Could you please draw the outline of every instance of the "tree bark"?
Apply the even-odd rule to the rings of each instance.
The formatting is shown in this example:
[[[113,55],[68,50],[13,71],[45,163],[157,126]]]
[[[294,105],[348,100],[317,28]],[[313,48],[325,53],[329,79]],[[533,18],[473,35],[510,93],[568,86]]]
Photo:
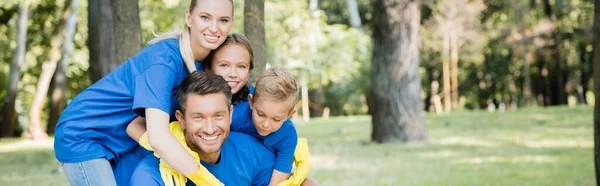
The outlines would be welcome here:
[[[116,63],[122,63],[139,52],[142,48],[142,32],[140,23],[139,10],[138,0],[111,0],[111,6],[113,18],[115,48],[116,50]]]
[[[373,5],[374,10],[379,10],[373,12],[373,51],[371,81],[372,86],[368,98],[369,112],[372,117],[372,132],[371,139],[376,142],[381,143],[400,141],[404,142],[423,141],[427,140],[428,136],[422,116],[422,103],[420,99],[421,89],[420,75],[418,70],[419,64],[419,40],[420,2],[416,0],[374,0]]]
[[[455,24],[453,24],[451,28],[450,46],[451,52],[451,84],[452,108],[455,110],[459,109],[458,108],[458,52],[459,48],[458,46],[457,27],[459,27]]]
[[[451,110],[451,102],[452,104],[451,97],[450,75],[450,73],[449,54],[450,54],[450,35],[448,32],[444,32],[443,47],[442,57],[443,61],[442,60],[443,66],[442,72],[443,74],[443,84],[444,100],[445,112],[449,113]]]
[[[530,38],[526,35],[526,38],[522,41],[524,41],[523,45],[524,45],[525,52],[524,50],[525,57],[525,61],[523,69],[523,78],[524,76],[523,88],[522,93],[523,91],[523,105],[528,107],[531,106],[532,100],[531,82],[530,69],[530,65],[533,63],[534,59],[534,54],[532,50],[531,50],[529,46],[529,42],[528,42]]]
[[[27,4],[23,3],[18,10],[17,34],[16,41],[16,47],[14,50],[13,56],[10,67],[10,74],[7,89],[7,94],[4,100],[2,111],[2,115],[0,117],[0,137],[12,137],[16,135],[14,133],[15,125],[17,122],[16,118],[15,103],[18,91],[18,86],[20,79],[20,70],[21,66],[24,62],[26,47],[27,26],[28,14],[29,9]]]
[[[246,36],[250,41],[254,56],[254,68],[251,74],[249,82],[254,83],[259,75],[265,70],[266,61],[265,38],[264,11],[264,0],[245,0],[244,5],[244,31]]]
[[[29,118],[29,132],[28,138],[36,140],[44,139],[48,136],[44,130],[42,130],[42,125],[41,116],[49,86],[56,68],[58,61],[61,57],[61,45],[64,41],[65,35],[65,25],[70,15],[74,13],[72,9],[77,2],[77,0],[70,1],[69,0],[65,2],[62,18],[57,26],[57,30],[51,41],[51,48],[49,52],[49,59],[42,64],[42,71],[38,80],[37,89],[30,109]]]
[[[593,29],[594,36],[593,45],[594,71],[593,75],[594,83],[594,92],[595,96],[594,113],[594,155],[595,169],[596,181],[597,185],[600,185],[600,34],[600,0],[595,0],[594,20]]]
[[[78,0],[73,0],[71,6],[71,12],[67,20],[66,27],[65,41],[63,47],[62,56],[57,65],[56,70],[52,78],[50,108],[50,113],[46,129],[46,134],[54,134],[56,125],[61,114],[65,106],[64,93],[66,86],[67,79],[66,74],[66,69],[69,65],[70,61],[70,56],[72,49],[73,41],[73,37],[75,33],[76,21],[76,12],[77,8]]]
[[[89,65],[90,77],[92,84],[94,83],[109,73],[118,66],[120,62],[117,62],[116,54],[114,30],[110,0],[88,0],[88,39],[87,43],[89,51]]]

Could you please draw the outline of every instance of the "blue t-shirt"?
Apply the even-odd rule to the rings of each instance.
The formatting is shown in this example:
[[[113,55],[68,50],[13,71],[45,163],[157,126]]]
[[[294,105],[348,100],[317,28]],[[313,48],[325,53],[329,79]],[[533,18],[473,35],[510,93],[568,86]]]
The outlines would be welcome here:
[[[252,121],[252,113],[247,96],[234,105],[234,106],[230,128],[231,131],[239,132],[251,135],[261,140],[264,145],[265,146],[276,153],[276,157],[274,169],[281,172],[291,174],[292,171],[293,157],[297,143],[298,136],[295,128],[290,119],[286,120],[280,129],[266,136],[260,136]],[[251,95],[254,93],[254,87],[249,86]]]
[[[275,157],[273,152],[269,151],[259,140],[246,134],[234,132],[230,132],[221,149],[220,159],[218,163],[214,164],[209,164],[201,161],[201,164],[205,167],[218,179],[226,185],[268,185],[272,174],[274,161]],[[146,156],[138,165],[132,176],[130,185],[135,186],[141,185],[148,186],[164,186],[159,170],[159,159],[154,156]],[[188,181],[186,186],[194,186],[193,182]]]
[[[145,48],[137,54],[122,64],[106,76],[77,95],[64,110],[57,124],[54,146],[56,156],[59,161],[67,163],[80,162],[103,157],[114,162],[120,162],[119,159],[139,144],[126,134],[126,127],[136,116],[144,116],[145,108],[155,108],[163,111],[173,116],[177,108],[175,92],[184,78],[189,75],[180,53],[178,39],[166,39]],[[200,63],[196,61],[196,66],[202,71]]]

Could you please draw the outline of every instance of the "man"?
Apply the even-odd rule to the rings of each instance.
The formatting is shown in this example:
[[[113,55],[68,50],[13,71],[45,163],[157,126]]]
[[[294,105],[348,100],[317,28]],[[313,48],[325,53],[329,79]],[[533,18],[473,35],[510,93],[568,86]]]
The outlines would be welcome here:
[[[171,123],[171,129],[181,127],[184,131],[185,140],[192,153],[197,153],[202,165],[225,185],[268,185],[273,169],[275,157],[274,153],[270,151],[257,139],[246,134],[230,132],[231,113],[233,108],[230,101],[231,91],[225,80],[220,76],[207,72],[201,72],[197,71],[189,75],[182,83],[177,93],[177,98],[180,108],[176,113],[177,122]],[[131,185],[165,185],[159,171],[159,159],[153,156],[147,156],[138,165],[131,179]],[[194,185],[190,180],[186,185]]]

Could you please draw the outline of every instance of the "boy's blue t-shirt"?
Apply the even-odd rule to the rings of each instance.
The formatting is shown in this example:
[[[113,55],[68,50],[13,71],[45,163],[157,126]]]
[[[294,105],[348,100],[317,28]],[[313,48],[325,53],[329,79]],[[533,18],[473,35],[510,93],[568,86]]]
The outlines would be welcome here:
[[[170,114],[172,119],[177,108],[175,93],[182,80],[189,75],[180,53],[178,39],[166,39],[145,48],[137,54],[122,64],[106,76],[77,95],[64,110],[57,124],[54,146],[56,156],[59,161],[67,163],[80,162],[103,157],[114,162],[120,162],[119,158],[139,145],[126,134],[126,127],[136,116],[144,116],[145,108],[155,108]],[[197,67],[202,70],[200,63],[196,62]]]
[[[259,140],[246,134],[234,132],[230,132],[221,149],[221,153],[219,162],[215,164],[209,164],[201,161],[201,164],[205,167],[218,179],[226,185],[268,185],[272,174],[275,156],[273,152],[269,151]],[[150,186],[164,186],[159,169],[159,159],[153,156],[148,156],[140,162],[131,179],[130,185],[135,186],[139,185]],[[188,180],[186,186],[194,186],[193,182]]]
[[[252,113],[247,96],[234,105],[232,117],[232,122],[230,126],[231,131],[239,132],[251,135],[261,140],[264,145],[265,146],[276,153],[276,157],[274,169],[281,172],[291,174],[293,162],[293,157],[297,143],[298,136],[295,128],[290,119],[285,121],[280,129],[266,136],[260,136],[252,122]],[[251,95],[254,93],[254,87],[249,86]]]

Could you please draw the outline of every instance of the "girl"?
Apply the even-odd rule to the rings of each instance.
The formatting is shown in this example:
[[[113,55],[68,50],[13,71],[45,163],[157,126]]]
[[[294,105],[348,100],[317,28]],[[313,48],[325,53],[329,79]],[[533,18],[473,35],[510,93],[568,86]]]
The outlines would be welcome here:
[[[64,111],[57,125],[54,146],[56,157],[63,164],[63,168],[71,185],[127,185],[132,172],[135,166],[145,153],[126,133],[126,127],[136,116],[145,116],[148,121],[147,125],[149,142],[156,153],[176,170],[186,175],[194,175],[202,171],[197,163],[176,140],[169,131],[168,125],[170,117],[176,111],[175,93],[180,83],[191,71],[203,69],[200,62],[213,50],[223,43],[231,29],[233,18],[233,2],[221,0],[192,0],[189,8],[185,13],[185,25],[183,33],[164,35],[152,41],[150,45],[125,62],[109,74],[76,96]]]

